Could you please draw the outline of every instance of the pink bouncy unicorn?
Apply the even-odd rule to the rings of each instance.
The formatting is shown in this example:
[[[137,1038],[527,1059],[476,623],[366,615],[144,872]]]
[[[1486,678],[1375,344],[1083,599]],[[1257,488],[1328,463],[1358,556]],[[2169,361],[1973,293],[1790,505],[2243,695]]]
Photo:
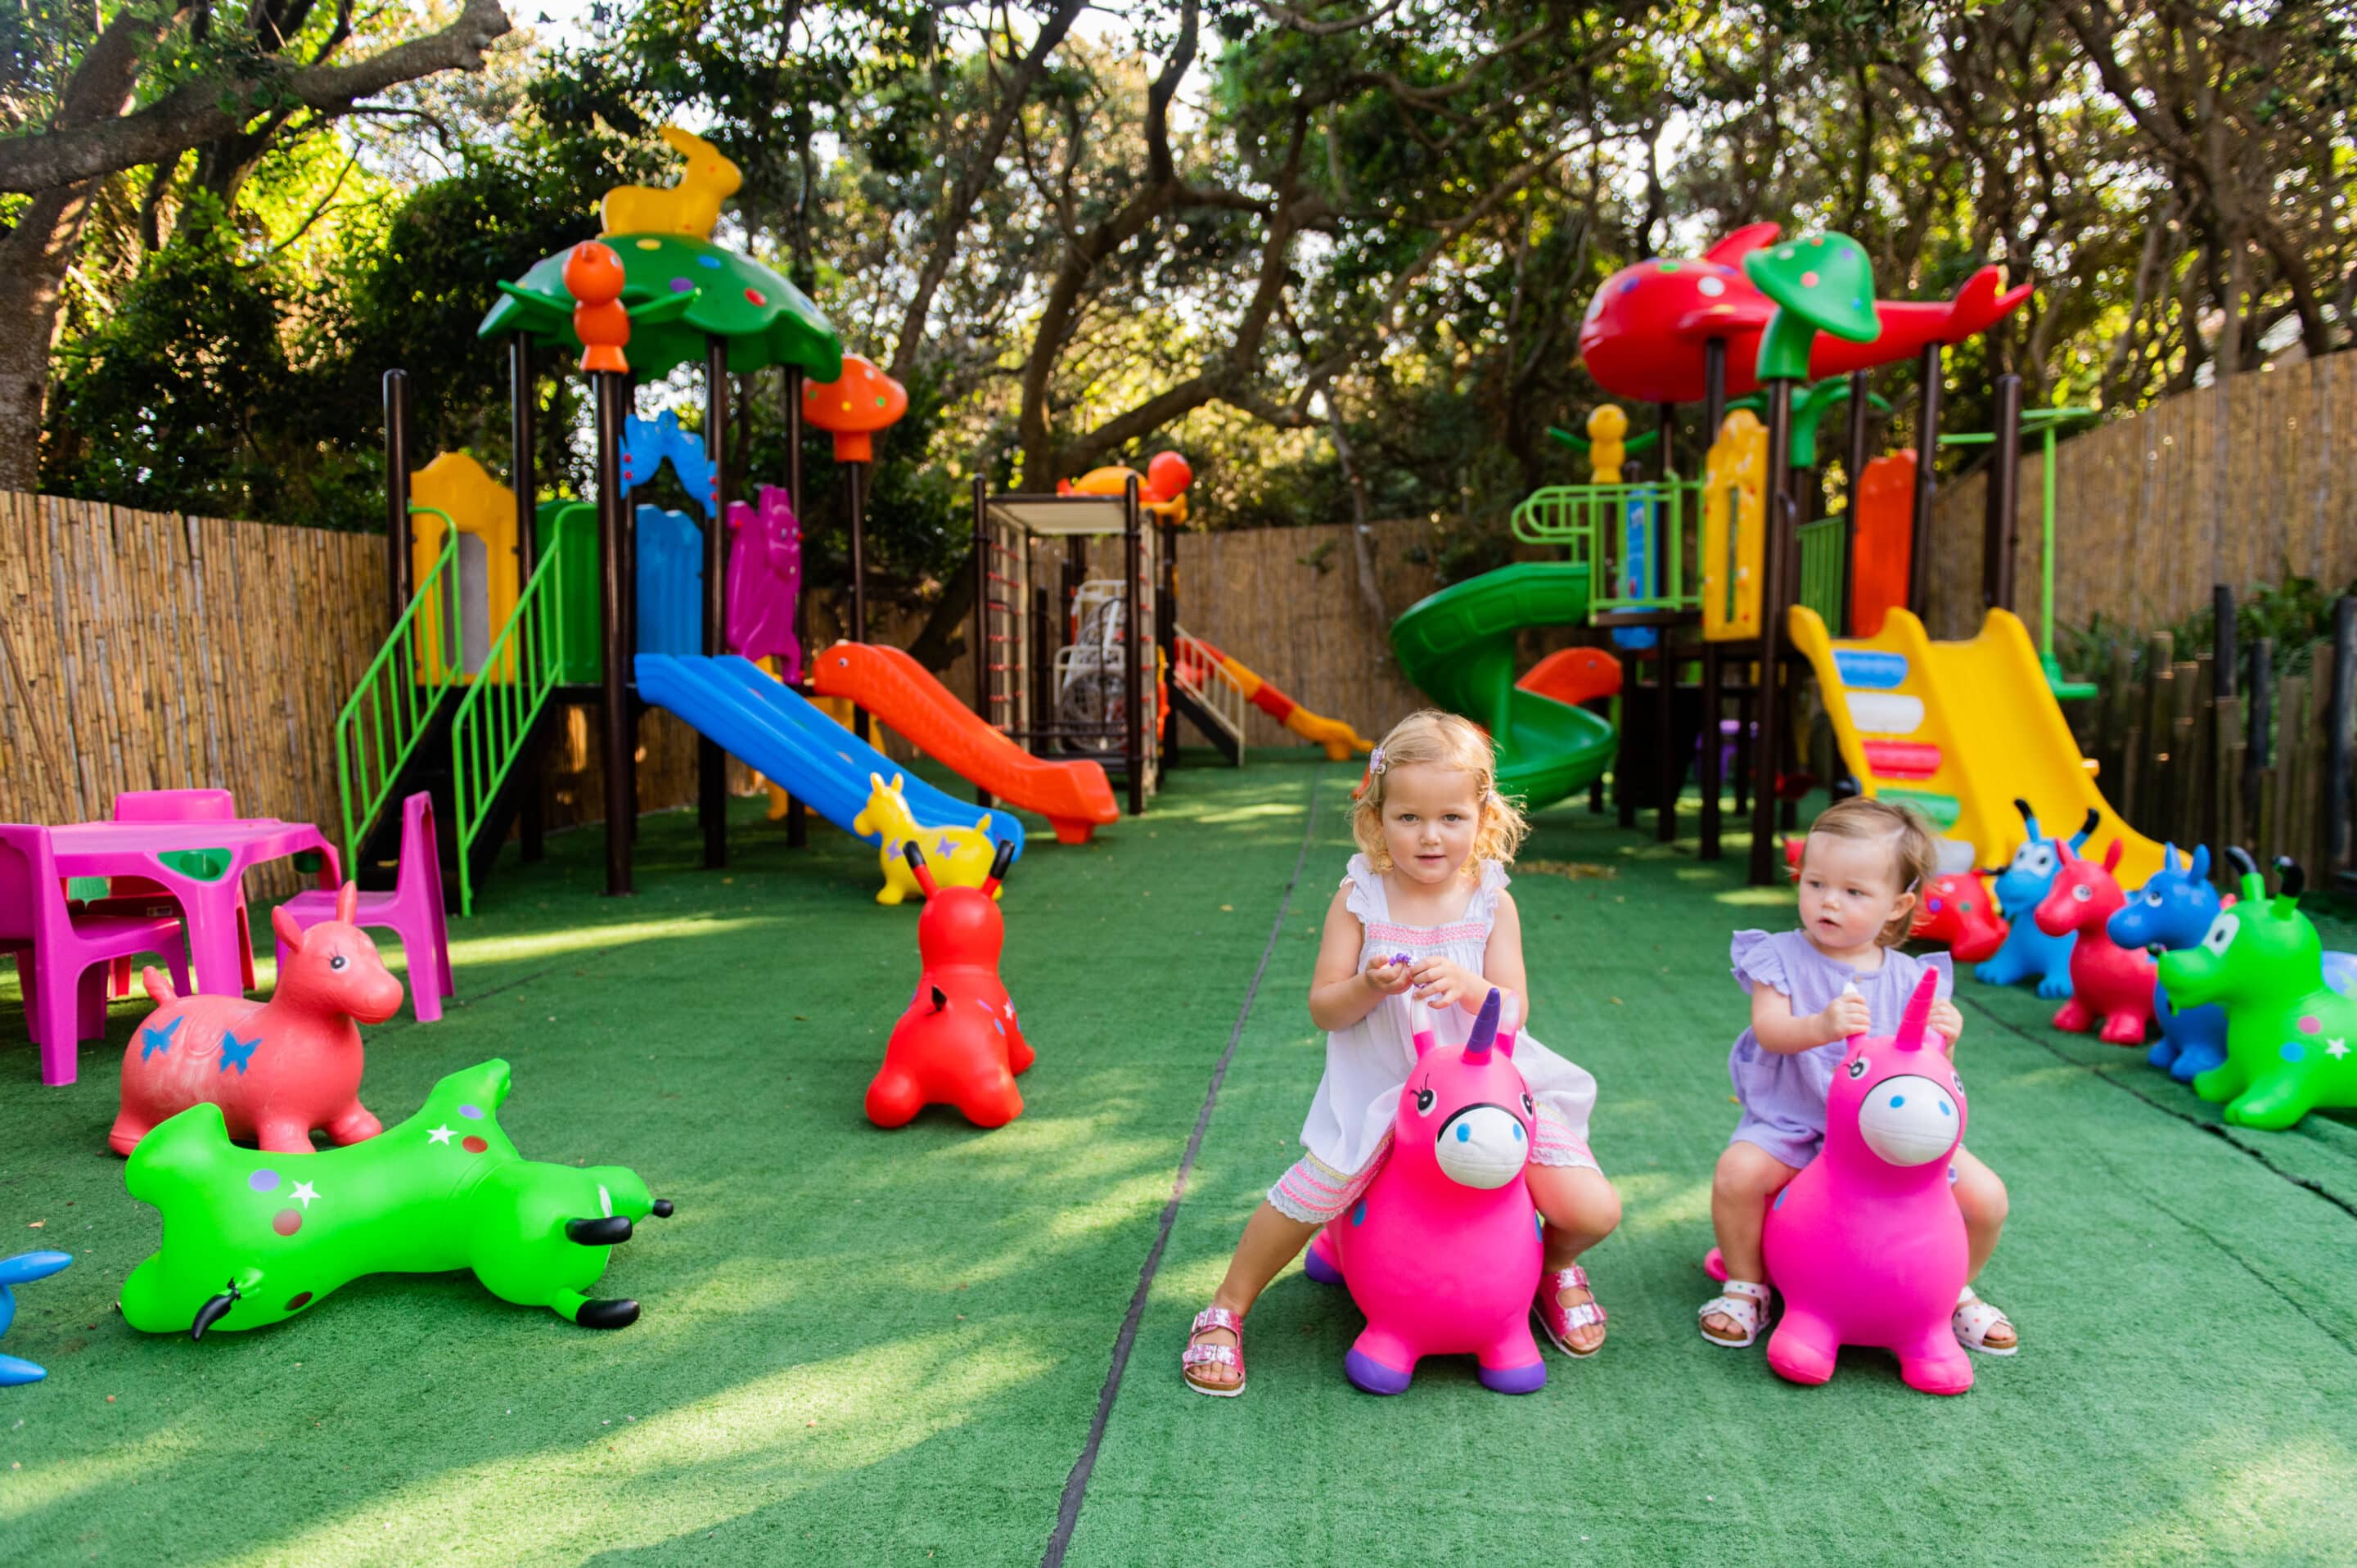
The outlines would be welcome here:
[[[2142,1045],[2153,1016],[2157,964],[2142,948],[2124,949],[2112,940],[2108,929],[2111,917],[2126,906],[2126,896],[2113,875],[2122,858],[2124,843],[2114,841],[2101,865],[2072,851],[2067,842],[2056,841],[2061,863],[2050,888],[2034,908],[2038,928],[2053,938],[2077,932],[2069,961],[2072,993],[2050,1020],[2055,1028],[2078,1034],[2098,1029],[2103,1042],[2126,1046]]]
[[[1894,1037],[1853,1036],[1828,1093],[1826,1137],[1821,1153],[1771,1200],[1761,1238],[1769,1281],[1784,1297],[1784,1313],[1768,1346],[1768,1360],[1780,1376],[1805,1385],[1828,1381],[1844,1344],[1885,1348],[1897,1354],[1903,1380],[1920,1391],[1955,1395],[1971,1388],[1975,1373],[1951,1324],[1969,1269],[1965,1230],[1947,1179],[1948,1165],[1963,1137],[1967,1106],[1941,1037],[1926,1029],[1939,976],[1927,972],[1910,998]]]
[[[356,1023],[381,1024],[397,1013],[404,997],[403,984],[386,971],[371,939],[354,923],[357,886],[348,882],[339,893],[335,918],[302,929],[284,908],[273,911],[273,924],[285,958],[270,1001],[214,995],[177,996],[167,977],[152,966],[144,971],[144,984],[157,1009],[134,1031],[124,1058],[120,1112],[108,1139],[115,1152],[127,1156],[155,1125],[199,1102],[220,1105],[231,1138],[254,1140],[264,1152],[311,1154],[311,1129],[323,1128],[338,1145],[376,1137],[382,1125],[358,1100],[365,1058]]]
[[[1345,1359],[1345,1374],[1360,1390],[1383,1395],[1405,1391],[1426,1354],[1474,1354],[1482,1385],[1505,1393],[1533,1393],[1547,1378],[1528,1319],[1543,1266],[1535,1208],[1523,1177],[1535,1124],[1534,1103],[1512,1058],[1514,1032],[1499,1030],[1500,992],[1491,989],[1463,1050],[1436,1049],[1429,1028],[1414,1033],[1416,1061],[1399,1100],[1388,1156],[1358,1205],[1318,1234],[1304,1262],[1312,1279],[1344,1283],[1369,1322]]]

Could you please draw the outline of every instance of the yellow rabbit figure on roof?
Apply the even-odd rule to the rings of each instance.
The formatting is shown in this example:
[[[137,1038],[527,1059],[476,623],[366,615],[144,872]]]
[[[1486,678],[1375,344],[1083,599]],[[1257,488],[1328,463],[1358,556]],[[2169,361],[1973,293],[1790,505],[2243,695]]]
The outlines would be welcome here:
[[[673,124],[661,127],[660,136],[686,160],[685,169],[676,186],[660,188],[624,184],[608,189],[602,199],[604,234],[676,233],[708,241],[724,200],[738,189],[742,182],[741,171],[712,144]]]
[[[920,848],[936,886],[979,887],[989,878],[996,844],[989,832],[991,817],[985,812],[973,827],[945,826],[927,828],[917,824],[902,793],[902,776],[896,773],[888,784],[879,776],[870,773],[871,793],[866,804],[854,819],[853,829],[860,834],[881,833],[879,861],[886,883],[877,895],[877,902],[893,907],[922,892],[905,859],[903,846],[913,840]],[[1004,890],[999,887],[990,895],[996,899]]]

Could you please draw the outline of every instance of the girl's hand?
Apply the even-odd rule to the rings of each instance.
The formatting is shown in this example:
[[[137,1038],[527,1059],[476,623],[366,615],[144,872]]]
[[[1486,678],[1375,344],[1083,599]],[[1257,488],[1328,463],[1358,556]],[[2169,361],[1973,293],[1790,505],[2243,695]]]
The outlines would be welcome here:
[[[1949,999],[1934,1000],[1929,1013],[1928,1021],[1929,1028],[1941,1034],[1952,1048],[1961,1032],[1962,1023],[1960,1012]]]
[[[1411,974],[1417,988],[1415,998],[1437,1010],[1464,1004],[1470,998],[1487,993],[1488,983],[1463,966],[1447,959],[1434,957],[1415,967]]]
[[[1854,991],[1846,991],[1814,1017],[1826,1043],[1844,1040],[1853,1036],[1867,1034],[1871,1028],[1870,1010],[1864,997]]]
[[[1405,954],[1377,955],[1369,961],[1361,976],[1379,995],[1388,996],[1405,991],[1412,983],[1411,966]]]

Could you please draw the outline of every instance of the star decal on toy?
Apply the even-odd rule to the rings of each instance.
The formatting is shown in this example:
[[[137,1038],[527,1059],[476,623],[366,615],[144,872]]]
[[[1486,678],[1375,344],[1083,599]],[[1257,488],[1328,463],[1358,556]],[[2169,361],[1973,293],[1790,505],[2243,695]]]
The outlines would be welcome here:
[[[952,857],[957,846],[954,841],[945,834],[935,842],[935,853],[938,858],[947,861]]]
[[[146,1027],[141,1030],[142,1052],[141,1058],[144,1062],[154,1054],[167,1052],[173,1038],[186,1016],[176,1016],[161,1028]]]
[[[314,1184],[307,1182],[298,1182],[293,1185],[291,1196],[294,1200],[300,1202],[307,1211],[310,1202],[317,1197]]]
[[[219,1070],[224,1073],[234,1064],[242,1077],[246,1073],[252,1055],[262,1042],[262,1037],[259,1034],[251,1040],[240,1041],[231,1031],[225,1029],[222,1036]]]
[[[2345,1037],[2333,1037],[2327,1042],[2326,1050],[2329,1056],[2336,1059],[2348,1055],[2350,1047]]]
[[[446,1123],[428,1130],[429,1144],[448,1144],[454,1134],[454,1130],[449,1127]]]

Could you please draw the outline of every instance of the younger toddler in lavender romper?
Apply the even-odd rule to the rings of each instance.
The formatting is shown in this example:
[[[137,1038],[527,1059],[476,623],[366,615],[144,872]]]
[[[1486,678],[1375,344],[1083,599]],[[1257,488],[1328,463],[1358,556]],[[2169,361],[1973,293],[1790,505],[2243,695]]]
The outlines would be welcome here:
[[[1943,952],[1917,957],[1893,948],[1884,949],[1882,968],[1869,973],[1827,957],[1800,930],[1775,933],[1752,929],[1736,933],[1731,943],[1732,975],[1747,993],[1763,984],[1789,997],[1794,1017],[1818,1013],[1830,1005],[1852,983],[1867,1002],[1876,1035],[1894,1034],[1908,999],[1926,969],[1938,972],[1937,998],[1950,998],[1953,983],[1950,955]],[[1825,1136],[1826,1106],[1833,1074],[1847,1050],[1847,1041],[1838,1040],[1804,1051],[1782,1055],[1766,1049],[1747,1026],[1731,1050],[1727,1069],[1743,1112],[1728,1142],[1749,1142],[1789,1166],[1803,1167],[1815,1156]]]

